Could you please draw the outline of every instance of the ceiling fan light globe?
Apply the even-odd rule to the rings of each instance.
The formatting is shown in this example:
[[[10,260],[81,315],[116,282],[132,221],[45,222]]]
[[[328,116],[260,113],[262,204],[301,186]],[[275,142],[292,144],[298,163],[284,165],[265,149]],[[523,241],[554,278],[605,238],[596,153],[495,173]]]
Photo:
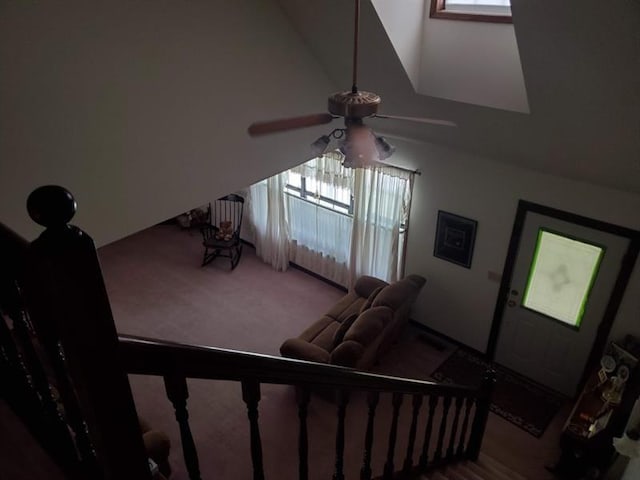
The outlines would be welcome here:
[[[377,136],[375,142],[376,148],[378,152],[380,161],[386,159],[390,157],[395,153],[396,149],[394,146],[387,142],[385,138],[381,136]]]
[[[326,135],[323,135],[311,144],[310,150],[314,158],[323,155],[326,151],[330,142],[330,137]]]

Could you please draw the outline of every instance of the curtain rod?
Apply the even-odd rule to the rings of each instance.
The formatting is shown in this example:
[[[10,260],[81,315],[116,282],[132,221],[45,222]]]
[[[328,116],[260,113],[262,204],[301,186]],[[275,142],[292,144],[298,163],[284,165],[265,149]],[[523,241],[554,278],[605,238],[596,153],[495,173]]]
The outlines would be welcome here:
[[[418,175],[421,175],[422,173],[419,169],[414,170],[410,169],[391,164],[386,162],[378,161],[380,164],[391,167],[396,168],[400,170]]]

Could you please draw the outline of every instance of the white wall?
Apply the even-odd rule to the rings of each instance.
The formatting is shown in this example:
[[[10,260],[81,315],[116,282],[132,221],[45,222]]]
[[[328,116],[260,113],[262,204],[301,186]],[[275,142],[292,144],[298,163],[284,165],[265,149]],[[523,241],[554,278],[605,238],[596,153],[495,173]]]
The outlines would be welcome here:
[[[271,0],[129,1],[67,0],[63,2],[1,2],[0,11],[0,220],[30,239],[41,229],[28,219],[24,205],[28,194],[38,185],[56,183],[70,188],[80,206],[74,222],[89,232],[99,244],[110,242],[301,162],[310,144],[326,127],[251,141],[245,128],[254,120],[324,111],[327,92],[334,88],[277,6]]]
[[[502,273],[518,201],[522,199],[636,229],[640,229],[640,195],[611,190],[513,167],[433,145],[390,139],[398,149],[391,159],[396,164],[422,170],[422,175],[416,177],[410,221],[406,272],[423,274],[428,281],[416,303],[412,318],[430,327],[478,350],[485,351],[490,330],[499,284],[488,279],[488,271]],[[444,210],[477,220],[478,228],[471,270],[461,267],[433,256],[437,210]],[[614,339],[626,333],[640,334],[640,267],[636,266],[611,334]]]
[[[397,0],[372,0],[373,5],[384,26],[386,32],[415,90],[419,87],[423,29],[423,21],[425,14],[425,0],[403,0],[402,8],[398,8]]]
[[[418,92],[423,94],[462,102],[527,113],[529,109],[523,73],[513,24],[460,21],[431,18],[427,9],[424,22],[420,80]]]

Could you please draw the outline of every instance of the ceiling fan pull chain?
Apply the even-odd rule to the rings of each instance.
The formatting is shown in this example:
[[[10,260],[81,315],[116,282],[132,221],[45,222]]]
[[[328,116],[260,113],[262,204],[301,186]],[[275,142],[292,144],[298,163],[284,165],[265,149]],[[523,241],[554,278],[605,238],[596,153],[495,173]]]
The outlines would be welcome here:
[[[357,82],[358,53],[359,32],[360,6],[360,0],[355,0],[355,9],[354,32],[354,40],[353,63],[353,74],[352,93],[354,94],[358,93]]]

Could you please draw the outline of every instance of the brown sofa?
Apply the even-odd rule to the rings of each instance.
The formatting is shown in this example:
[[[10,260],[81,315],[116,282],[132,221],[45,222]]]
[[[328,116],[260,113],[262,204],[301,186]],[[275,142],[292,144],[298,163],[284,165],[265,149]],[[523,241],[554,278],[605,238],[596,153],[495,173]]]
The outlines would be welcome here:
[[[369,369],[397,338],[401,329],[408,321],[411,308],[425,281],[420,275],[409,275],[403,279],[391,285],[374,277],[363,276],[358,279],[353,289],[341,299],[324,315],[312,324],[298,337],[285,340],[280,349],[281,354],[286,357],[363,369]]]

